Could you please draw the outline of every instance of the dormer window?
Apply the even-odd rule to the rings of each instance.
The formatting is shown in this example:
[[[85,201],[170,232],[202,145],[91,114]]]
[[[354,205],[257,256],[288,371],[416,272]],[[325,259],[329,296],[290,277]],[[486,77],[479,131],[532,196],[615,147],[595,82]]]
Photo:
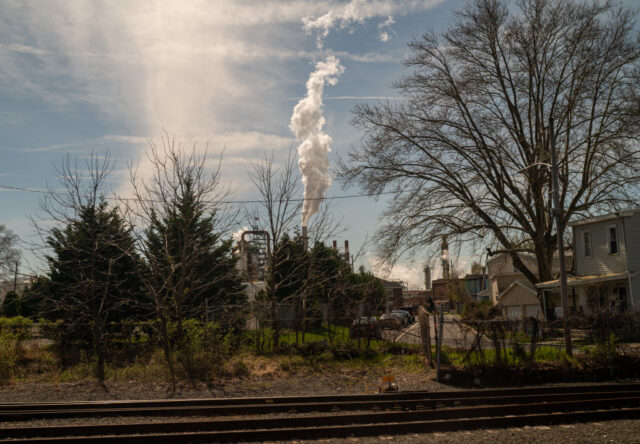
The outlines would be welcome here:
[[[583,243],[584,251],[583,249],[584,257],[591,257],[592,254],[591,249],[591,240],[590,231],[586,230],[587,231],[583,231]]]
[[[617,235],[617,228],[614,224],[607,227],[608,237],[609,254],[614,255],[618,254],[619,249]]]

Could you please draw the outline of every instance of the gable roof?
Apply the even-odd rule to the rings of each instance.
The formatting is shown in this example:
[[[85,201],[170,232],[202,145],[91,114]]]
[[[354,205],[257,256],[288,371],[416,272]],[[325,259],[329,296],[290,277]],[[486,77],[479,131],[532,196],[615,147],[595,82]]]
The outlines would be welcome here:
[[[524,284],[520,280],[516,280],[507,287],[503,292],[498,295],[498,300],[501,301],[505,295],[511,291],[517,286],[518,286],[528,291],[532,294],[537,297],[537,292],[528,285]]]
[[[610,220],[614,220],[619,219],[625,217],[630,217],[637,213],[640,213],[640,208],[635,208],[633,209],[629,209],[622,211],[607,214],[599,216],[589,217],[577,220],[569,223],[568,226],[572,227],[591,224]]]

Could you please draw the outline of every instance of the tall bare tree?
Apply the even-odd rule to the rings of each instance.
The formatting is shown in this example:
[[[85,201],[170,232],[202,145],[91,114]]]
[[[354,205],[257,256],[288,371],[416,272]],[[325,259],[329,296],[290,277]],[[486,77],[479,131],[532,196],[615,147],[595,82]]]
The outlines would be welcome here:
[[[64,320],[61,333],[65,340],[75,347],[87,343],[96,359],[96,375],[100,381],[104,381],[107,352],[106,334],[108,323],[121,320],[130,314],[126,309],[135,306],[142,294],[137,271],[139,264],[134,247],[134,239],[118,208],[108,203],[105,197],[108,190],[107,178],[114,165],[108,155],[103,158],[92,153],[83,165],[67,156],[57,171],[63,191],[51,189],[41,204],[44,218],[36,222],[36,227],[43,240],[43,246],[49,250],[46,258],[49,265],[44,317]]]
[[[0,279],[5,279],[14,274],[18,263],[20,259],[20,252],[17,247],[18,241],[18,236],[13,233],[13,231],[8,228],[4,224],[0,224]]]
[[[310,276],[308,272],[310,266],[309,255],[302,255],[306,260],[293,260],[292,253],[295,249],[290,244],[298,233],[298,241],[306,243],[310,248],[317,242],[322,242],[340,232],[340,223],[332,215],[327,204],[320,205],[320,211],[313,216],[312,222],[308,228],[307,237],[303,238],[298,228],[301,220],[302,200],[302,182],[297,168],[295,151],[290,149],[287,156],[279,165],[274,158],[274,154],[264,154],[261,160],[253,165],[249,173],[256,190],[261,198],[258,206],[247,216],[252,222],[257,219],[260,227],[269,233],[272,247],[265,281],[266,285],[264,295],[270,322],[274,333],[273,341],[274,347],[278,348],[281,327],[278,316],[278,304],[292,302],[300,305],[299,315],[301,319],[304,341],[304,319],[306,311],[307,293]]]
[[[281,286],[292,279],[278,277],[278,271],[289,258],[284,253],[288,246],[286,241],[298,223],[302,203],[299,199],[301,192],[301,182],[296,167],[294,150],[289,150],[288,156],[280,167],[275,161],[273,151],[270,155],[265,152],[259,162],[253,164],[249,174],[252,182],[261,199],[259,205],[251,212],[249,217],[259,221],[259,226],[268,233],[272,247],[269,256],[265,279],[265,289],[262,302],[266,305],[270,326],[274,330],[273,347],[277,350],[279,346],[279,338],[281,329],[278,308],[279,304],[286,301],[280,300],[277,293],[282,293]],[[295,269],[302,271],[306,264],[298,263]]]
[[[177,350],[185,353],[182,363],[188,375],[192,378],[194,368],[184,334],[184,321],[190,318],[203,316],[206,306],[222,308],[238,303],[243,297],[241,284],[231,256],[231,241],[222,239],[222,233],[229,233],[234,222],[234,215],[225,203],[228,193],[220,179],[221,157],[213,170],[208,167],[206,153],[199,154],[195,146],[189,151],[165,134],[161,148],[150,142],[147,156],[151,177],[140,177],[136,169],[131,168],[131,182],[135,198],[130,201],[129,210],[131,222],[141,228],[136,231],[140,255],[144,258],[147,269],[141,276],[146,289],[153,300],[153,308],[160,321],[163,348],[171,379],[172,390],[175,390],[176,371],[174,354]],[[175,335],[169,335],[171,321],[175,324]],[[231,313],[241,313],[235,306]]]
[[[341,177],[345,183],[356,183],[369,193],[393,192],[394,196],[384,214],[384,222],[376,238],[383,256],[391,261],[408,252],[436,246],[444,234],[450,242],[479,241],[490,243],[492,250],[510,252],[516,267],[533,283],[552,279],[551,264],[557,240],[551,216],[549,119],[554,118],[560,171],[560,194],[564,226],[574,216],[592,215],[630,205],[637,205],[640,125],[640,48],[634,14],[611,1],[535,0],[474,0],[458,14],[454,23],[440,35],[430,32],[409,44],[412,54],[405,64],[410,72],[395,85],[405,98],[404,102],[356,106],[354,123],[364,131],[363,144],[342,160]],[[524,250],[536,254],[538,270],[529,270],[516,254]]]

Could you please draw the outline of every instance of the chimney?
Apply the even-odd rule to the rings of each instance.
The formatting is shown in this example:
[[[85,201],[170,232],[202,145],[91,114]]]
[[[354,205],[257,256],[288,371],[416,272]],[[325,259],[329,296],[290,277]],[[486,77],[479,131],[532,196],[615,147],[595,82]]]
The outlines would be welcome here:
[[[346,262],[349,264],[350,264],[349,244],[348,240],[345,240],[344,253]]]
[[[333,240],[333,249],[334,251],[337,250],[337,241],[335,240]]]

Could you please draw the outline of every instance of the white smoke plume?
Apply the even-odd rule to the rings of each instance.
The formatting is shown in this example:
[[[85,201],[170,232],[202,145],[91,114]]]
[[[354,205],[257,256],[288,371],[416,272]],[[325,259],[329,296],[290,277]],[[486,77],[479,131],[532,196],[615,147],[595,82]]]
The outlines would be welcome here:
[[[331,177],[329,173],[329,160],[328,155],[330,151],[331,137],[323,132],[325,120],[322,113],[323,103],[322,98],[325,82],[335,86],[338,76],[344,72],[344,67],[340,64],[339,59],[332,55],[325,60],[317,63],[315,71],[311,73],[306,85],[307,95],[295,106],[289,127],[301,143],[298,148],[298,162],[302,175],[302,181],[304,185],[304,201],[302,213],[302,225],[307,226],[310,217],[317,212],[321,201],[331,184]]]
[[[248,231],[249,231],[249,228],[247,226],[243,226],[243,227],[239,229],[231,235],[234,242],[240,242],[243,232]]]

